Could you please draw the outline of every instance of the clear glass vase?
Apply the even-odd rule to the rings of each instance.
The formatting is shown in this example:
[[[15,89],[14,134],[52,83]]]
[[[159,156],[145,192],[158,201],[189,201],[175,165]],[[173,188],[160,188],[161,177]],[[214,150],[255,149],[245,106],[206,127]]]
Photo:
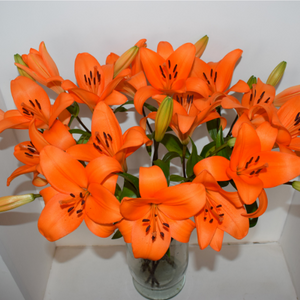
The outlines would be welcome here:
[[[181,291],[185,283],[185,275],[188,264],[188,243],[181,243],[175,240],[173,240],[167,253],[158,261],[153,261],[146,259],[136,259],[133,255],[131,244],[127,244],[127,262],[133,279],[133,283],[137,291],[143,296],[148,299],[156,299],[163,300],[172,298]]]

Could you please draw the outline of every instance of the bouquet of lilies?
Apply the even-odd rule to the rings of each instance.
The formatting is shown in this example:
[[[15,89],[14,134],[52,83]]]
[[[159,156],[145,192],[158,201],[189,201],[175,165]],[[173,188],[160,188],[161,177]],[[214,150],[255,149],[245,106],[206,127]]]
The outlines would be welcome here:
[[[7,178],[7,185],[19,175],[33,173],[32,185],[41,188],[40,193],[0,197],[0,212],[12,209],[30,202],[39,197],[43,197],[45,205],[38,222],[39,232],[50,241],[55,241],[74,231],[84,221],[91,232],[100,237],[124,238],[126,243],[131,243],[135,258],[158,260],[167,252],[172,239],[187,243],[192,232],[196,227],[199,246],[202,250],[209,245],[216,251],[221,251],[224,231],[237,239],[244,238],[267,208],[268,201],[265,189],[288,183],[300,191],[299,182],[292,180],[300,174],[300,85],[291,87],[276,95],[275,87],[283,75],[286,63],[282,62],[273,70],[265,84],[261,79],[251,76],[248,82],[241,80],[231,85],[233,71],[242,54],[240,49],[233,50],[218,62],[206,62],[200,59],[208,43],[208,36],[204,37],[194,44],[187,43],[174,50],[169,42],[159,42],[156,51],[148,49],[144,38],[120,56],[111,52],[102,66],[90,53],[79,53],[75,60],[75,74],[77,83],[62,78],[55,63],[47,51],[44,42],[40,43],[39,50],[31,49],[28,55],[15,55],[15,60],[20,76],[11,81],[11,93],[17,109],[4,112],[0,110],[0,132],[9,129],[28,130],[29,140],[15,145],[14,156],[23,164]],[[151,158],[151,165],[140,167],[138,177],[130,173],[125,160],[142,146]],[[125,112],[132,107],[142,116],[139,126],[134,126],[123,132],[116,116]],[[192,133],[200,127],[206,127],[211,141],[201,149],[197,149]],[[234,108],[237,117],[228,127],[226,137],[223,131],[228,124],[221,112]],[[80,118],[80,109],[84,105],[90,109],[91,127],[87,127]],[[170,167],[176,157],[180,164],[180,172],[171,175]],[[42,85],[51,89],[59,96],[52,102]],[[160,156],[159,145],[165,148],[165,154]],[[226,190],[227,185],[234,187],[235,191]]]

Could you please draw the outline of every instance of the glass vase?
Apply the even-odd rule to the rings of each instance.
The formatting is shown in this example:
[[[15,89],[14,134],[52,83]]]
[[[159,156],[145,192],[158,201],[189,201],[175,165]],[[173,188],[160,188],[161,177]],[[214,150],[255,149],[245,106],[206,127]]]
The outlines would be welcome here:
[[[188,243],[181,243],[175,240],[170,243],[170,247],[166,254],[158,261],[154,261],[140,258],[138,259],[134,258],[132,250],[131,244],[127,244],[127,262],[133,279],[133,283],[137,291],[143,296],[148,299],[156,299],[163,300],[172,298],[181,291],[185,283],[185,275],[188,264]]]

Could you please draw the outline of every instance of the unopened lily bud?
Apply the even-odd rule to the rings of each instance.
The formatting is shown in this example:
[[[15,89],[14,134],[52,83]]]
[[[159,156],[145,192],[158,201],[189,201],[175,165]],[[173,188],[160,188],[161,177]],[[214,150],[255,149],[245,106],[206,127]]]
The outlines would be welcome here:
[[[196,48],[196,54],[195,56],[199,58],[200,58],[205,50],[208,43],[209,38],[208,37],[206,34],[204,37],[203,37],[194,44]]]
[[[38,194],[24,194],[26,195],[8,196],[0,197],[0,212],[8,211],[9,210],[14,209],[23,205],[29,203],[33,201],[41,195]]]
[[[277,65],[274,69],[269,76],[268,80],[267,80],[266,84],[269,84],[275,87],[278,83],[282,77],[284,73],[287,63],[284,61],[283,61]]]
[[[232,148],[233,147],[234,147],[236,140],[236,138],[231,138],[231,139],[227,141],[227,145]]]
[[[252,75],[249,79],[247,83],[250,89],[252,88],[252,85],[257,83],[257,78],[256,77]]]
[[[298,181],[294,181],[292,184],[292,186],[295,190],[300,191],[300,182]]]
[[[22,58],[19,54],[15,54],[14,57],[15,63],[17,63],[26,67],[28,67],[26,63],[24,62]],[[17,66],[18,71],[21,76],[23,76],[27,77],[32,80],[35,81],[27,72],[18,67]]]
[[[139,47],[135,46],[134,46],[128,50],[119,57],[114,66],[114,78],[123,70],[130,66],[130,65],[139,51]]]
[[[173,101],[172,97],[167,96],[162,102],[157,112],[155,120],[155,141],[160,142],[163,138],[168,127],[171,121],[173,112]]]

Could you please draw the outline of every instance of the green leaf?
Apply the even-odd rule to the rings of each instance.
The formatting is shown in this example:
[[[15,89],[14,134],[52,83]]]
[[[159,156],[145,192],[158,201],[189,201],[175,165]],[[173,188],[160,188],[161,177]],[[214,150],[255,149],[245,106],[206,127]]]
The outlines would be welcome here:
[[[86,144],[88,142],[89,138],[89,137],[85,135],[81,135],[81,136],[77,142],[77,144]]]
[[[224,142],[222,126],[221,126],[218,132],[216,139],[216,149],[217,149],[222,146],[223,146],[225,142]],[[229,146],[226,146],[226,147],[216,153],[216,155],[224,157],[228,159],[230,158],[230,154],[231,150],[230,150]]]
[[[118,239],[122,237],[122,235],[120,231],[119,232],[119,228],[114,234],[112,237],[112,239]]]
[[[168,152],[168,154],[167,152],[163,158],[163,161],[167,163],[168,162],[169,162],[174,158],[179,157],[180,159],[180,155],[176,152]]]
[[[183,150],[183,146],[180,141],[175,135],[171,134],[165,134],[165,135],[161,142],[167,149],[168,151],[177,153],[182,157]],[[186,158],[188,158],[190,153],[189,152],[187,149],[186,154]]]
[[[130,174],[126,173],[118,173],[116,174],[124,178],[126,183],[127,180],[132,186],[132,187],[131,191],[132,189],[138,197],[139,195],[139,178],[136,177]]]
[[[203,147],[202,152],[201,150],[200,156],[204,158],[208,157],[215,149],[215,145],[216,143],[217,142],[213,141]]]
[[[121,195],[121,189],[119,185],[117,184],[116,183],[115,195],[118,200],[121,201],[120,197]]]
[[[246,209],[248,214],[251,213],[255,212],[258,208],[258,205],[256,201],[250,205],[245,205]],[[258,219],[258,217],[256,218],[249,218],[249,224],[250,228],[254,227],[257,223]]]
[[[155,166],[156,165],[159,166],[164,173],[165,176],[168,184],[169,186],[170,178],[170,164],[169,162],[165,162],[162,160],[158,159],[153,162]]]
[[[128,108],[127,110],[124,106],[131,104],[134,104],[134,101],[132,100],[128,100],[128,101],[121,105],[117,107],[114,111],[114,113],[119,112],[124,112],[128,110]]]
[[[208,121],[206,124],[208,132],[213,140],[215,141],[217,137],[219,122],[219,120],[218,119],[215,119]]]
[[[125,186],[124,186],[122,191],[121,192],[120,198],[119,201],[121,201],[124,197],[133,198],[137,198],[137,196],[135,192],[129,188]]]
[[[157,111],[157,108],[147,103],[144,103],[144,106],[149,110],[152,112],[153,112]]]
[[[194,174],[193,169],[195,165],[199,160],[198,159],[197,148],[192,139],[190,137],[190,140],[192,144],[192,152],[187,161],[186,169],[187,175],[188,177],[192,177]]]
[[[188,179],[178,175],[170,175],[170,181],[177,182],[184,182],[188,181]]]

